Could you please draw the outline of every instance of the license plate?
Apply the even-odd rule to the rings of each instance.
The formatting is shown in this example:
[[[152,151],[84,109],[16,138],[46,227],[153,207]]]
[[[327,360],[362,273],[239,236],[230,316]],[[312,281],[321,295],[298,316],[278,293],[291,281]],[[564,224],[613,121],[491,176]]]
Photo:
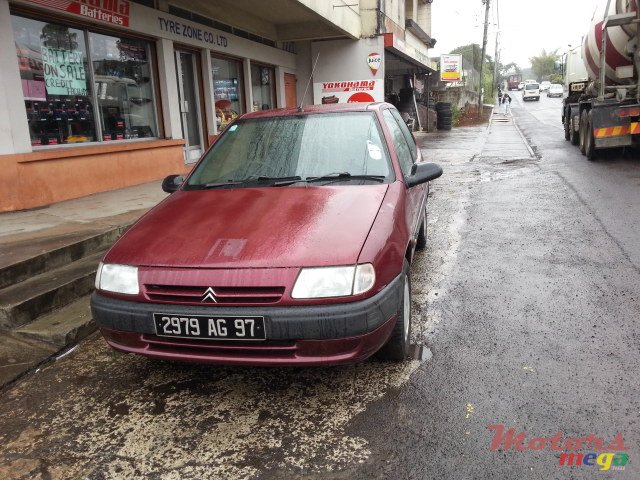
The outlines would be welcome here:
[[[153,317],[157,336],[185,338],[193,338],[219,340],[265,340],[264,318],[257,316],[242,316],[234,317],[220,316],[182,315],[154,313]]]

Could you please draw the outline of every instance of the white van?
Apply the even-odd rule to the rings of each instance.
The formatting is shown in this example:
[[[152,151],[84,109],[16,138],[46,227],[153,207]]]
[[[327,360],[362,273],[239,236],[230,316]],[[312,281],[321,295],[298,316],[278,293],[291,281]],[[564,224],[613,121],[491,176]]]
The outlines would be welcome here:
[[[530,100],[528,99],[539,101],[540,97],[540,85],[537,83],[528,83],[524,85],[523,94],[523,101]]]

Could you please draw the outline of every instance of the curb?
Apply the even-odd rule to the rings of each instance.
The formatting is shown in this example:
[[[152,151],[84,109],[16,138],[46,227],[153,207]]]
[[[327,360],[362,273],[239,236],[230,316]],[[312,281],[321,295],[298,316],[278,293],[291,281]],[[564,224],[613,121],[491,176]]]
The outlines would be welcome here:
[[[536,158],[535,152],[534,152],[526,138],[518,126],[515,120],[515,117],[513,117],[512,123],[522,139],[529,153],[532,158]]]

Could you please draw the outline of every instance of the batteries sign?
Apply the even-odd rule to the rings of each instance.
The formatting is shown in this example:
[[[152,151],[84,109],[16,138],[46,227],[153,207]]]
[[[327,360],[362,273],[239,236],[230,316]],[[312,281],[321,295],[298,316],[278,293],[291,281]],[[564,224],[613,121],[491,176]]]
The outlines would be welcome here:
[[[43,64],[44,76],[47,94],[52,95],[81,96],[88,96],[83,52],[72,50],[60,49],[45,47],[41,47]]]

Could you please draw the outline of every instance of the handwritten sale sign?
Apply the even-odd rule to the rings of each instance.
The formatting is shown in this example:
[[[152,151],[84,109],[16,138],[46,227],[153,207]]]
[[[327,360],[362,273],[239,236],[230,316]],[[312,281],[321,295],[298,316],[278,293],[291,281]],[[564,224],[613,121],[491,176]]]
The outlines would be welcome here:
[[[45,47],[41,47],[44,74],[46,90],[49,95],[88,96],[86,77],[85,65],[83,52],[78,51]]]

